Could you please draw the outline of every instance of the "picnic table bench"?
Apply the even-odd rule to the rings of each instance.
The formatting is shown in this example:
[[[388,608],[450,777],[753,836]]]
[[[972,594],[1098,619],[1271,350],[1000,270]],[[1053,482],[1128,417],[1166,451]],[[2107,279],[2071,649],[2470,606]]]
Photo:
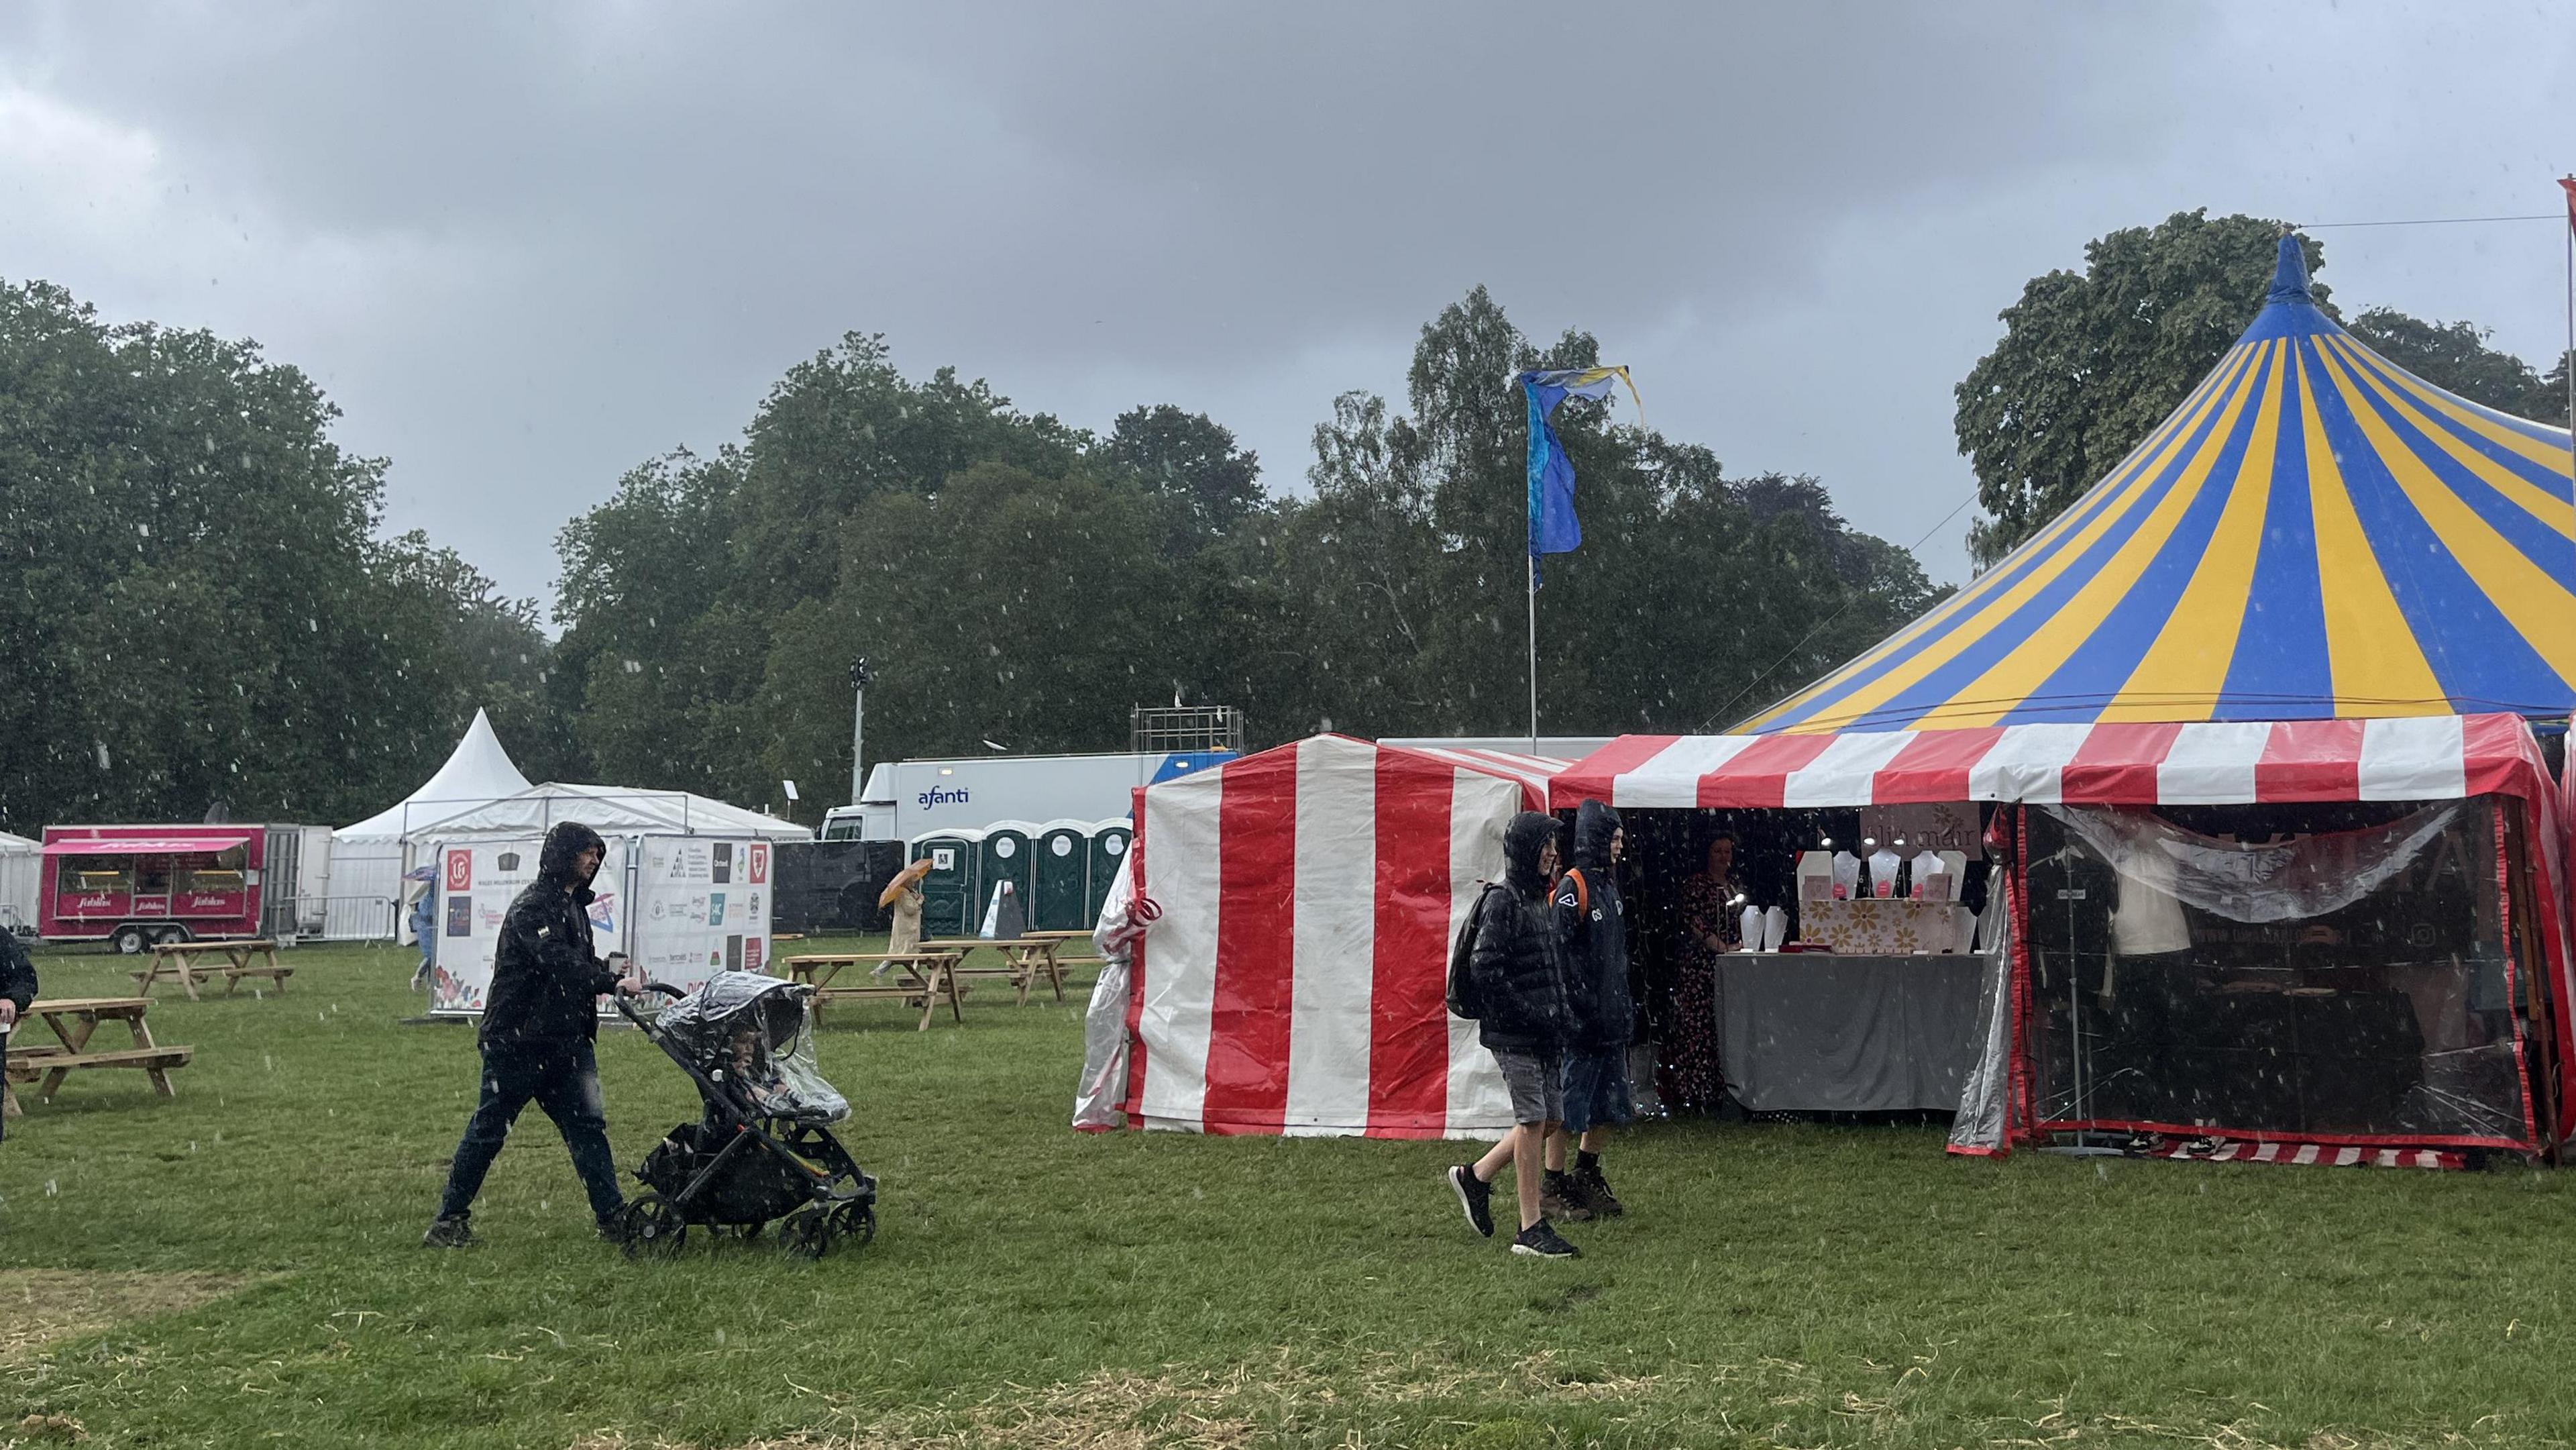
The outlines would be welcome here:
[[[957,978],[996,977],[1009,981],[1016,988],[1018,1005],[1026,1005],[1031,988],[1041,976],[1049,982],[1059,1005],[1064,1001],[1063,970],[1055,955],[1065,939],[1065,933],[1029,933],[1015,939],[952,939],[923,941],[922,949],[954,951],[961,961],[950,972]],[[1001,953],[1005,961],[1000,966],[966,966],[964,961],[975,949],[991,948]]]
[[[22,1113],[11,1084],[41,1082],[37,1097],[49,1103],[72,1071],[97,1068],[129,1068],[144,1071],[156,1091],[167,1098],[176,1094],[167,1072],[192,1061],[192,1047],[156,1045],[145,1020],[149,999],[139,997],[38,1000],[23,1014],[10,1041],[5,1073],[0,1073],[0,1115],[17,1116]],[[121,1020],[129,1026],[134,1044],[130,1049],[86,1050],[99,1022]],[[28,1044],[31,1021],[41,1020],[57,1040],[51,1044]]]
[[[913,952],[801,954],[783,958],[790,979],[812,987],[814,1009],[818,1020],[825,1003],[841,1000],[887,1000],[918,1001],[923,1011],[916,1031],[927,1028],[942,997],[947,1000],[955,1020],[962,1023],[962,992],[954,973],[962,952],[927,949]],[[836,987],[833,982],[844,970],[862,965],[894,971],[900,981]]]
[[[165,942],[150,948],[156,960],[145,970],[132,972],[139,993],[148,997],[153,986],[162,981],[174,981],[182,986],[190,1000],[199,1000],[197,982],[221,975],[227,980],[226,996],[234,995],[243,977],[265,978],[271,981],[282,996],[286,990],[285,980],[295,969],[277,964],[277,941],[268,939]],[[199,962],[199,957],[224,957],[222,964]],[[263,965],[253,965],[254,957],[263,959]]]

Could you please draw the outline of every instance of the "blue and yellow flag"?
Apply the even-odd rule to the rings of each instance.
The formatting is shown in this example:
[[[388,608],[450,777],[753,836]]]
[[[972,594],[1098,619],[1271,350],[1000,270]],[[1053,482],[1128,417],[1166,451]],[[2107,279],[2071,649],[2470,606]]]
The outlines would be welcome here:
[[[1610,396],[1614,382],[1626,384],[1642,415],[1642,405],[1625,365],[1593,368],[1519,372],[1512,377],[1525,393],[1528,412],[1527,478],[1528,502],[1528,547],[1535,582],[1537,560],[1542,554],[1569,552],[1581,544],[1581,529],[1573,508],[1574,480],[1573,469],[1549,418],[1568,396],[1596,400]]]

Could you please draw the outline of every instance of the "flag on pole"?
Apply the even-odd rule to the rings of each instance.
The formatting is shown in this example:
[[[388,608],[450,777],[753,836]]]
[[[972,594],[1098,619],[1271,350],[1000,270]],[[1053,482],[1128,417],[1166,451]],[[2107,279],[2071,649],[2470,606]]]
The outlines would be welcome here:
[[[1581,545],[1581,530],[1573,506],[1575,482],[1571,463],[1551,422],[1552,413],[1568,396],[1596,400],[1610,396],[1615,382],[1626,385],[1642,416],[1642,404],[1625,365],[1579,369],[1518,372],[1511,378],[1525,393],[1528,418],[1527,473],[1528,511],[1528,548],[1534,577],[1540,555],[1570,551]]]
[[[2559,183],[2566,194],[2571,231],[2576,233],[2576,175],[2560,179]]]

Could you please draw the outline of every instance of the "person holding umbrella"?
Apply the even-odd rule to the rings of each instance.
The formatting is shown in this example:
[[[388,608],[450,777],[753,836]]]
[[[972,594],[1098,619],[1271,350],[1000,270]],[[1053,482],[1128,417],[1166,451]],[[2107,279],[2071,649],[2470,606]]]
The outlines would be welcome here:
[[[892,953],[904,953],[917,950],[921,939],[921,923],[926,894],[921,884],[934,865],[927,856],[910,864],[891,879],[878,898],[878,907],[892,912],[892,928],[887,950]]]

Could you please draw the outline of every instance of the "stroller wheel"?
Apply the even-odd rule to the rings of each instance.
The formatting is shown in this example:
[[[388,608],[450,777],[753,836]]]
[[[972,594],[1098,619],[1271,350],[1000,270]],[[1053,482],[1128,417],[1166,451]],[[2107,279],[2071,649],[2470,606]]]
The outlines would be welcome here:
[[[864,1245],[872,1240],[876,1227],[876,1217],[872,1205],[864,1202],[847,1202],[832,1209],[829,1216],[831,1229],[837,1237],[848,1239],[859,1245]]]
[[[828,1211],[816,1206],[808,1206],[795,1211],[779,1221],[778,1245],[782,1254],[818,1260],[828,1252],[832,1244],[832,1227]]]
[[[620,1219],[621,1245],[628,1259],[665,1259],[678,1255],[685,1243],[687,1224],[677,1206],[657,1193],[648,1193],[628,1203]]]

